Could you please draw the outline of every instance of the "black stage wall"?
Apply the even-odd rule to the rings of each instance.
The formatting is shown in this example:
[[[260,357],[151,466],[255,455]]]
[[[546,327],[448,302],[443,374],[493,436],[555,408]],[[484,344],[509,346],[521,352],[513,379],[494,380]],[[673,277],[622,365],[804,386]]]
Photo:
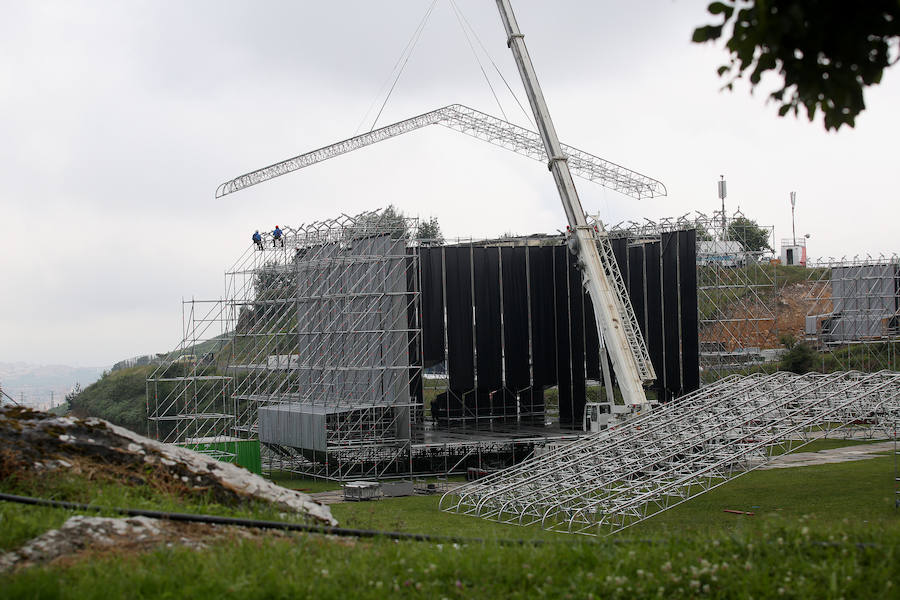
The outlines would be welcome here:
[[[561,426],[580,428],[586,396],[585,379],[600,379],[599,345],[592,304],[583,287],[575,256],[563,245],[508,246],[466,245],[419,248],[421,271],[421,316],[424,364],[428,366],[446,361],[449,380],[449,392],[439,395],[432,404],[432,414],[439,422],[472,421],[483,418],[519,418],[528,423],[542,424],[545,418],[544,389],[558,385]],[[659,398],[664,401],[699,388],[699,374],[695,230],[664,233],[658,240],[634,242],[623,238],[610,240],[657,374],[656,389]]]

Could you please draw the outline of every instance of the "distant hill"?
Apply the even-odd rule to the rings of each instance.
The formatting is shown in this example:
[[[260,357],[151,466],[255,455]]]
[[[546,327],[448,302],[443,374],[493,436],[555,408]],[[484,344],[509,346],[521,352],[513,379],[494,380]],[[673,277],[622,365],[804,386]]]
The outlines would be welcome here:
[[[27,405],[48,408],[52,393],[52,397],[56,404],[62,403],[66,394],[78,383],[84,388],[99,379],[104,371],[104,367],[75,367],[64,365],[40,365],[22,362],[8,363],[0,362],[0,384],[5,392],[18,401],[23,397]]]

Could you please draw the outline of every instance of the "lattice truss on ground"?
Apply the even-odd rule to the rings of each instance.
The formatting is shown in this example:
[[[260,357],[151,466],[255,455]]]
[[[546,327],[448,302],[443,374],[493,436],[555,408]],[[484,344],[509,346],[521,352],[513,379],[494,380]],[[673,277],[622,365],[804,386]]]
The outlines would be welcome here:
[[[261,250],[251,246],[226,273],[226,297],[216,302],[185,302],[184,340],[147,381],[150,433],[162,441],[191,445],[225,440],[265,438],[263,460],[270,467],[333,477],[376,476],[387,470],[403,470],[397,461],[409,459],[409,447],[422,420],[421,405],[410,394],[410,382],[421,377],[421,362],[415,359],[422,333],[415,320],[418,310],[416,253],[407,252],[407,243],[416,236],[417,221],[379,211],[314,223],[295,229],[286,228],[281,241],[265,235]]]
[[[518,525],[539,525],[547,530],[592,535],[610,535],[706,492],[771,461],[774,456],[795,450],[820,436],[890,437],[893,423],[900,413],[900,373],[882,372],[871,374],[852,372],[798,375],[780,372],[773,375],[730,376],[613,429],[606,430],[461,487],[443,496],[440,505],[443,510]]]
[[[709,215],[698,213],[654,221],[647,219],[643,222],[622,222],[608,228],[608,237],[627,237],[633,239],[657,238],[661,233],[693,228],[697,229],[697,270],[700,349],[700,363],[704,381],[711,381],[744,369],[750,364],[762,361],[761,350],[780,348],[773,305],[776,294],[776,267],[764,258],[765,250],[751,250],[758,242],[757,228],[767,233],[771,244],[773,228],[766,226],[749,227],[747,218],[739,210],[730,215],[717,211]]]
[[[880,255],[837,259],[828,258],[809,263],[809,281],[806,298],[809,308],[806,319],[805,340],[822,352],[823,367],[872,371],[884,369],[900,371],[900,257]]]

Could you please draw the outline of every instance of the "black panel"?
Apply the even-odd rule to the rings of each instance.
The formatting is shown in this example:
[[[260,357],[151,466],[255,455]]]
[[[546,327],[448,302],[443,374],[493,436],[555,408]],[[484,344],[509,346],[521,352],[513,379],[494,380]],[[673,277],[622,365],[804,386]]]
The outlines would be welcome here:
[[[449,388],[458,392],[474,389],[474,348],[472,314],[472,301],[470,251],[469,247],[444,247],[446,268],[446,300],[447,322]]]
[[[422,247],[420,251],[420,263],[422,286],[420,301],[422,316],[422,338],[425,366],[430,366],[445,360],[444,336],[444,314],[442,249]]]
[[[475,293],[476,359],[477,387],[480,393],[499,391],[502,387],[502,337],[500,312],[501,306],[499,255],[499,248],[477,248],[473,249],[474,289]]]
[[[698,389],[700,385],[699,368],[698,298],[696,264],[696,230],[688,230],[679,232],[679,261],[681,308],[682,370],[682,384],[683,392],[687,393]]]
[[[645,279],[646,290],[645,305],[647,324],[645,337],[651,361],[659,378],[664,371],[663,356],[663,338],[662,309],[660,287],[661,283],[660,274],[660,247],[659,242],[643,244],[644,253]],[[657,389],[661,389],[661,382],[657,379]]]
[[[506,247],[501,249],[503,293],[504,342],[505,362],[505,387],[512,392],[518,392],[530,387],[528,308],[526,253],[526,247]]]
[[[585,331],[584,310],[583,306],[584,296],[581,273],[576,267],[577,258],[567,251],[568,269],[568,287],[570,328],[569,332],[571,352],[572,411],[572,424],[579,428],[583,423],[583,413],[586,400],[585,367]]]
[[[644,273],[645,260],[644,255],[644,249],[642,245],[635,245],[628,248],[629,259],[628,264],[628,287],[630,299],[641,331],[646,340],[646,307]]]
[[[609,241],[611,245],[616,262],[627,288],[629,275],[628,270],[628,238],[616,238]]]
[[[539,390],[556,384],[556,356],[553,267],[553,247],[547,247],[527,247],[528,256],[530,295],[532,353],[533,373],[533,386]]]
[[[570,325],[568,305],[569,288],[568,279],[568,257],[569,249],[565,246],[554,246],[553,251],[554,274],[555,282],[554,288],[555,294],[556,352],[557,377],[559,396],[559,404],[560,424],[569,426],[573,423],[574,414],[571,365]]]
[[[680,335],[680,313],[678,303],[679,292],[678,281],[678,232],[661,233],[662,269],[662,286],[661,290],[663,318],[664,358],[663,371],[664,375],[665,401],[681,394]]]
[[[407,305],[409,365],[411,365],[410,372],[410,394],[418,404],[423,404],[424,394],[421,368],[422,364],[422,340],[421,335],[416,335],[415,330],[420,323],[421,314],[417,314],[414,292],[419,291],[418,271],[415,267],[416,263],[415,256],[416,248],[407,248],[406,268],[407,288],[408,294],[406,298]],[[421,300],[421,293],[418,298]]]
[[[592,301],[586,291],[583,294],[584,329],[585,341],[585,352],[586,376],[591,379],[600,380],[602,376],[601,371],[599,353],[599,335],[594,313]]]

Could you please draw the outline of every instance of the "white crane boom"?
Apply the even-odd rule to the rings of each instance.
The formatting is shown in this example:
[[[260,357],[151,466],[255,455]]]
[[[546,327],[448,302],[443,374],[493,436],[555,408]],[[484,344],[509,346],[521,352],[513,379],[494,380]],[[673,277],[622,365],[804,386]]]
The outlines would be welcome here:
[[[507,36],[507,43],[513,53],[549,161],[548,165],[553,175],[568,221],[572,241],[576,245],[585,285],[591,298],[598,326],[613,365],[624,400],[628,404],[646,404],[643,382],[655,379],[655,374],[608,240],[601,226],[599,232],[588,224],[574,184],[567,156],[557,136],[532,63],[517,23],[509,0],[496,0]]]
[[[369,145],[431,125],[440,125],[544,162],[547,156],[539,134],[506,121],[459,104],[454,104],[385,126],[244,174],[220,185],[215,193],[217,198]],[[611,189],[637,199],[666,196],[666,188],[661,182],[573,147],[562,144],[563,151],[569,156],[570,169],[577,175]]]

